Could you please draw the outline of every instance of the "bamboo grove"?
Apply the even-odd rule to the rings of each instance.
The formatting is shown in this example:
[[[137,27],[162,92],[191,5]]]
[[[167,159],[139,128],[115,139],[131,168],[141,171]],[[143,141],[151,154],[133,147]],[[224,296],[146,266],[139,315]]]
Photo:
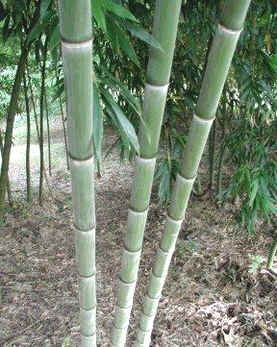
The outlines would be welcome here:
[[[72,191],[76,232],[76,253],[80,279],[81,330],[82,346],[96,346],[95,295],[95,224],[92,176],[93,176],[92,149],[92,109],[91,22],[89,1],[76,2],[60,0],[61,35],[63,39],[62,45],[67,95],[67,108],[69,115],[69,151],[71,159]],[[181,1],[156,0],[156,5],[153,34],[160,44],[162,49],[151,49],[147,73],[147,79],[144,98],[143,117],[139,133],[140,147],[140,156],[137,156],[128,217],[127,230],[125,238],[112,334],[112,347],[125,345],[140,261],[144,231],[148,211],[160,134],[174,51]],[[150,346],[151,334],[158,305],[178,235],[185,213],[198,168],[216,112],[226,78],[250,2],[250,0],[227,1],[210,51],[206,70],[184,153],[181,170],[176,179],[164,233],[153,266],[140,320],[135,346]]]
[[[1,87],[0,98],[9,96],[9,102],[0,100],[0,229],[5,222],[5,215],[18,206],[14,197],[13,157],[14,131],[19,118],[25,111],[24,136],[25,203],[30,205],[37,199],[39,209],[46,205],[48,191],[53,204],[62,212],[67,208],[67,202],[61,202],[54,184],[59,174],[71,183],[69,210],[73,222],[65,221],[68,233],[74,232],[74,252],[78,292],[78,333],[81,347],[95,347],[102,344],[98,310],[102,297],[101,269],[96,260],[101,250],[102,220],[96,209],[100,181],[105,167],[103,160],[116,148],[120,154],[120,159],[132,161],[134,168],[126,201],[126,218],[120,225],[122,249],[117,257],[119,264],[114,270],[114,301],[108,327],[109,345],[113,347],[149,347],[154,341],[157,314],[170,266],[179,256],[176,247],[186,224],[194,222],[187,215],[187,209],[201,199],[211,199],[219,210],[225,202],[231,202],[234,207],[239,196],[238,220],[249,234],[253,233],[261,218],[273,231],[265,267],[269,272],[273,268],[277,250],[276,241],[276,144],[274,132],[277,125],[276,90],[271,91],[269,86],[277,86],[276,43],[273,39],[277,24],[273,0],[266,0],[266,5],[254,0],[219,0],[213,3],[176,0],[135,1],[121,0],[48,0],[15,2],[11,0],[0,0],[0,28],[3,38],[0,42],[0,63],[9,58],[16,69],[11,69],[8,62],[4,64],[13,78],[13,85]],[[165,216],[160,239],[150,240],[145,235],[152,220],[152,207],[158,200]],[[62,139],[62,174],[54,168],[60,149],[55,143],[57,117]],[[150,266],[145,267],[149,259],[142,259],[146,239],[158,243]],[[147,276],[147,284],[141,297],[139,278],[143,270]],[[37,145],[38,170],[33,170],[33,144]],[[110,139],[105,143],[107,128],[117,140],[110,145]],[[106,222],[111,230],[115,224],[113,219]],[[135,298],[141,299],[138,315]],[[18,57],[12,57],[16,46]],[[161,228],[154,226],[156,236]],[[6,121],[5,133],[1,128]],[[3,73],[0,82],[6,78]]]
[[[194,182],[197,175],[198,168],[208,137],[213,122],[215,117],[219,101],[228,72],[236,46],[250,2],[250,1],[231,1],[226,4],[222,14],[221,20],[214,38],[209,55],[206,70],[201,89],[196,109],[189,132],[188,139],[184,153],[180,172],[177,177],[174,187],[164,232],[155,258],[143,307],[143,311],[140,318],[139,329],[137,336],[136,346],[149,346],[151,341],[151,335],[158,304],[171,260],[180,228],[183,221]]]

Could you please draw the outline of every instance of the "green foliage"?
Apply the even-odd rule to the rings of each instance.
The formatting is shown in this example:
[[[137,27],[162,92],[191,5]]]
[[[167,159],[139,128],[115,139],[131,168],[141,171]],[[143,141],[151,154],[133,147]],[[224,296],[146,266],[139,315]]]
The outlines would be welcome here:
[[[234,64],[233,89],[232,99],[227,101],[227,110],[230,109],[229,132],[226,138],[226,142],[229,153],[229,164],[235,168],[225,198],[239,196],[242,205],[239,214],[239,219],[246,227],[249,232],[253,232],[258,219],[270,220],[277,211],[276,204],[277,200],[276,173],[277,166],[276,157],[277,109],[277,98],[276,79],[277,75],[276,54],[277,47],[276,42],[272,38],[277,31],[276,20],[276,14],[273,10],[273,1],[265,1],[265,2],[254,5],[244,34],[241,43],[245,48],[239,52]]]
[[[226,193],[226,197],[239,197],[242,205],[239,215],[241,221],[247,228],[249,232],[255,231],[255,224],[259,218],[269,220],[277,211],[276,203],[277,189],[276,185],[277,179],[276,142],[274,139],[277,129],[277,119],[269,124],[262,122],[262,125],[257,123],[251,127],[247,119],[243,119],[239,121],[239,125],[229,137],[227,145],[232,151],[231,161],[237,168],[232,176],[231,181]]]
[[[240,199],[239,220],[249,232],[253,232],[257,221],[261,219],[269,222],[276,211],[276,135],[277,131],[276,122],[277,109],[276,78],[276,54],[277,50],[275,37],[277,32],[276,10],[274,12],[274,1],[268,0],[263,2],[253,1],[246,23],[245,29],[242,35],[224,91],[221,101],[218,114],[217,140],[221,142],[216,147],[215,158],[216,176],[222,175],[222,168],[219,164],[221,151],[225,146],[225,155],[223,159],[223,166],[228,165],[229,169],[230,180],[224,180],[224,194],[217,192],[224,201],[237,197]],[[170,192],[171,184],[177,170],[177,165],[171,165],[172,159],[178,162],[180,158],[176,153],[176,147],[180,144],[172,138],[179,134],[184,135],[189,118],[193,114],[206,62],[207,49],[214,32],[215,17],[218,10],[217,6],[218,2],[211,1],[201,4],[201,2],[187,1],[182,8],[183,19],[179,27],[179,34],[169,98],[167,105],[167,113],[171,116],[165,118],[163,129],[163,143],[165,147],[158,171],[158,177],[160,181],[159,195],[161,202],[167,202]]]
[[[7,108],[9,104],[10,99],[10,95],[13,83],[15,76],[15,72],[13,68],[11,67],[5,67],[4,69],[0,69],[1,77],[0,101],[0,121],[3,116],[7,110]]]

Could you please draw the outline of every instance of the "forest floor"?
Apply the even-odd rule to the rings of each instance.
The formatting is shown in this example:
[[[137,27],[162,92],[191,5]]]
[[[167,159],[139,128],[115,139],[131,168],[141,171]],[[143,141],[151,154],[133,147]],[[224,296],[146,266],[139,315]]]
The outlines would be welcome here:
[[[225,205],[219,210],[206,195],[200,198],[192,197],[182,229],[161,301],[152,337],[152,347],[197,347],[230,346],[234,347],[251,346],[277,346],[276,317],[276,277],[265,270],[265,259],[271,239],[264,226],[260,226],[255,237],[250,237],[235,225],[232,205]],[[10,177],[13,194],[16,198],[13,207],[7,212],[5,224],[0,226],[1,233],[0,254],[0,346],[78,346],[79,340],[77,278],[74,257],[74,240],[72,227],[70,174],[66,171],[60,125],[56,124],[52,133],[54,170],[50,182],[52,194],[45,187],[45,201],[43,207],[39,206],[37,200],[38,170],[38,148],[35,138],[32,143],[32,182],[34,189],[33,203],[29,206],[24,202],[25,196],[25,149],[23,137],[17,136],[12,153]],[[115,150],[104,161],[102,178],[96,178],[97,210],[97,246],[98,346],[108,346],[115,298],[116,277],[119,270],[123,236],[126,226],[128,202],[133,169],[131,164],[120,162],[117,154]],[[151,204],[134,307],[127,346],[132,346],[142,301],[153,257],[165,223],[165,210],[160,207],[154,192]],[[108,133],[106,147],[114,141],[114,135]]]

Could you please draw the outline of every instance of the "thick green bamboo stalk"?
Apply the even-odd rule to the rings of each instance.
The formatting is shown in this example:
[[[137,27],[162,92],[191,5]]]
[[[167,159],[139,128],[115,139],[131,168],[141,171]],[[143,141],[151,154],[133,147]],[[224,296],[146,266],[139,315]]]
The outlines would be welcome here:
[[[180,173],[177,177],[171,200],[165,229],[154,262],[147,291],[146,298],[143,305],[143,311],[140,319],[139,328],[135,345],[137,347],[148,347],[151,341],[151,335],[159,301],[166,278],[171,259],[175,248],[175,244],[184,218],[187,206],[199,165],[210,130],[215,117],[218,104],[236,46],[250,2],[250,0],[228,0],[224,9],[222,18],[215,35],[209,56],[207,66],[196,109],[189,132],[188,141],[184,152],[182,165]]]
[[[72,191],[75,237],[76,260],[79,275],[80,315],[81,347],[96,347],[96,308],[95,259],[95,223],[94,190],[94,165],[92,136],[93,132],[92,115],[93,106],[92,55],[92,29],[91,6],[90,0],[77,1],[73,0],[59,0],[60,22],[60,28],[62,40],[62,52],[66,91],[66,101],[68,120],[68,134],[70,165],[72,181]]]
[[[181,0],[157,0],[154,19],[153,34],[160,44],[162,49],[151,48],[147,72],[147,82],[145,87],[145,91],[143,111],[143,117],[144,121],[141,125],[139,132],[140,150],[140,155],[136,160],[134,181],[133,181],[128,219],[127,231],[125,238],[121,269],[119,277],[117,300],[112,335],[112,346],[124,346],[126,341],[127,333],[139,266],[144,233],[152,187],[161,128],[166,101],[177,32],[178,23],[181,4]]]

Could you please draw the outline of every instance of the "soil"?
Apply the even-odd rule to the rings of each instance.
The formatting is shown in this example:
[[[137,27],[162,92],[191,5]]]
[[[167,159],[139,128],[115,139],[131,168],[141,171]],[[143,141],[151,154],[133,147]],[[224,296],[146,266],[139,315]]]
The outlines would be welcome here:
[[[239,229],[234,221],[233,206],[227,205],[219,209],[206,195],[200,198],[192,197],[160,303],[159,310],[152,336],[152,347],[166,347],[261,346],[277,346],[276,315],[276,275],[265,270],[265,261],[271,239],[262,224],[254,237],[247,236],[245,230]],[[14,156],[11,179],[15,200],[13,207],[7,212],[5,224],[1,226],[0,261],[0,346],[79,346],[78,298],[77,274],[75,264],[71,209],[70,176],[63,163],[55,166],[50,181],[52,193],[45,189],[45,201],[42,207],[38,205],[36,193],[37,181],[33,180],[34,191],[33,204],[27,205],[24,201],[24,181],[22,168],[18,167]],[[133,172],[132,164],[119,162],[118,153],[114,151],[104,160],[103,176],[96,179],[97,207],[97,246],[98,346],[109,346],[112,316],[114,307],[117,275],[119,270],[123,236],[125,229],[130,188]],[[153,259],[165,222],[165,209],[159,206],[155,192],[152,198],[134,307],[127,346],[131,346],[134,339],[143,297]],[[106,147],[114,141],[114,135],[108,133]],[[13,154],[20,155],[20,148],[14,145]],[[32,170],[33,176],[37,174],[37,167]]]

